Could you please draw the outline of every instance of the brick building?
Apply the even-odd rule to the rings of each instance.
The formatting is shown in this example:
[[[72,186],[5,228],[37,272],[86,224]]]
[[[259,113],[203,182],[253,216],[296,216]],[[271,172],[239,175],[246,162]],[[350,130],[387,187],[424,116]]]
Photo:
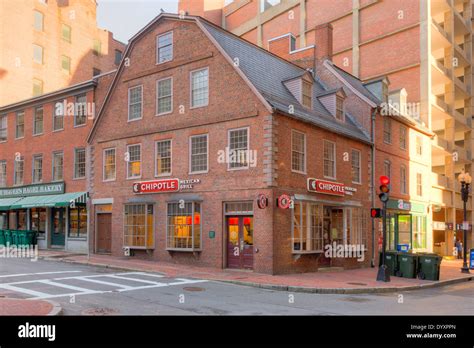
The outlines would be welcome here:
[[[73,251],[87,252],[87,240],[88,211],[86,203],[88,198],[86,174],[88,165],[87,144],[86,140],[95,116],[95,108],[99,108],[113,76],[113,72],[97,76],[90,80],[62,89],[1,107],[0,118],[5,126],[0,129],[0,229],[19,230],[31,230],[38,233],[38,248],[57,248]]]
[[[473,149],[472,114],[472,75],[474,71],[472,67],[472,22],[473,4],[472,0],[448,1],[426,0],[421,1],[401,0],[393,1],[371,0],[236,0],[223,2],[218,0],[179,0],[179,10],[194,15],[200,15],[247,40],[267,49],[272,49],[275,40],[285,35],[290,37],[293,56],[320,43],[316,38],[316,28],[322,24],[331,24],[334,29],[334,36],[332,61],[349,73],[365,82],[388,78],[390,95],[399,98],[399,92],[405,89],[406,105],[404,112],[409,118],[417,120],[434,135],[428,142],[422,157],[430,156],[431,173],[423,176],[423,181],[431,185],[421,201],[428,200],[429,219],[427,226],[431,241],[427,248],[443,255],[451,255],[455,239],[463,239],[461,224],[463,219],[460,186],[457,179],[462,170],[471,171]],[[472,226],[472,196],[467,205],[469,222]],[[409,172],[415,173],[420,169],[416,163],[419,157],[416,153],[412,160],[414,167]],[[469,228],[468,245],[472,245],[472,227]],[[419,200],[418,195],[410,192],[410,199]],[[412,186],[416,187],[416,178],[409,178]]]
[[[368,217],[370,205],[369,165],[371,156],[370,136],[357,121],[371,115],[353,105],[356,117],[345,111],[351,108],[342,87],[329,89],[309,70],[297,66],[197,17],[161,14],[132,38],[88,140],[91,157],[89,193],[91,197],[90,221],[91,249],[97,252],[110,252],[114,255],[131,254],[136,257],[225,268],[243,268],[271,274],[310,271],[329,266],[356,267],[367,266],[370,261],[371,242]],[[338,257],[325,254],[325,245],[361,245],[362,257]]]
[[[125,45],[114,39],[111,32],[98,28],[96,18],[97,2],[92,0],[23,0],[21,1],[0,1],[0,11],[2,23],[0,27],[0,106],[2,106],[54,91],[89,80],[95,75],[113,70],[118,66]]]

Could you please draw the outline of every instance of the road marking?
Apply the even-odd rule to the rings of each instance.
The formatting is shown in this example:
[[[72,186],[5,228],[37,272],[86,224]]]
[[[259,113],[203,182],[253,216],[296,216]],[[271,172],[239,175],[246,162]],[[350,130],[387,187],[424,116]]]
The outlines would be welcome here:
[[[147,280],[140,279],[127,277],[115,275],[107,275],[107,277],[126,280],[137,282],[140,282],[145,283],[157,285],[163,284],[164,283],[155,282]]]
[[[164,275],[148,273],[144,272],[128,272],[124,273],[116,273],[116,275],[143,275],[152,277],[163,278],[164,276]]]
[[[49,294],[32,290],[22,288],[7,284],[1,284],[0,287],[1,288],[13,291],[23,293],[40,298],[47,296],[49,296]]]
[[[53,274],[72,273],[80,273],[83,271],[58,271],[54,272],[48,272],[32,273],[16,274],[4,275],[0,275],[0,278],[19,277],[24,276],[45,275]]]
[[[60,287],[72,290],[74,290],[78,291],[82,293],[91,293],[95,292],[94,290],[78,287],[66,284],[56,282],[49,280],[39,280],[38,282],[53,286]]]
[[[90,279],[94,276],[87,277],[87,276],[85,277],[77,277],[73,279],[75,279],[87,281],[100,284],[114,286],[112,287],[117,287],[125,289],[134,289],[134,287],[129,286],[121,284],[103,281],[95,279]]]

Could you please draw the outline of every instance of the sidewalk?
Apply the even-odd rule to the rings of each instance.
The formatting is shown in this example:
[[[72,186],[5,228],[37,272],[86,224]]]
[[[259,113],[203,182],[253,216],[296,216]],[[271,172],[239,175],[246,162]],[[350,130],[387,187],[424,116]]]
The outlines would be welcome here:
[[[153,261],[142,260],[131,258],[102,255],[91,255],[89,261],[86,255],[69,254],[61,251],[40,251],[40,259],[61,261],[73,263],[135,271],[145,271],[161,273],[169,277],[182,277],[211,280],[276,290],[317,293],[365,293],[394,292],[437,287],[472,280],[474,276],[474,270],[469,274],[461,274],[460,269],[462,264],[461,260],[442,260],[440,281],[433,281],[395,277],[391,277],[391,282],[387,283],[376,281],[377,268],[369,268],[328,272],[319,272],[284,275],[269,275],[246,271],[210,268]]]
[[[59,304],[49,301],[41,300],[28,300],[24,299],[4,298],[0,298],[0,316],[47,316],[60,315],[62,310]]]

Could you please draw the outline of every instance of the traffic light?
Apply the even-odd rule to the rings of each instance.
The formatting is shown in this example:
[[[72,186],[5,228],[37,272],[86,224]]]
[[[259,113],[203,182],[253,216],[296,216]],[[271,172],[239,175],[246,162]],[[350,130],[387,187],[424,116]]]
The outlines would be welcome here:
[[[381,218],[382,216],[382,210],[379,208],[371,208],[371,217],[374,218]]]
[[[389,177],[385,176],[381,176],[380,179],[380,192],[379,197],[382,202],[386,203],[389,199],[389,195],[390,189],[389,187],[390,181]]]

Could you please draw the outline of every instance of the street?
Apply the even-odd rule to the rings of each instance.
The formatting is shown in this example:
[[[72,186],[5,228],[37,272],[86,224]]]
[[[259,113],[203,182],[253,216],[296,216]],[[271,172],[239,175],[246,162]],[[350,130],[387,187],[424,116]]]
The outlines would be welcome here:
[[[474,311],[474,302],[471,297],[474,292],[474,284],[470,282],[444,287],[400,293],[340,295],[295,293],[268,290],[212,281],[182,278],[168,278],[156,273],[125,271],[60,262],[39,260],[35,262],[23,259],[2,259],[0,266],[0,296],[13,298],[48,299],[58,303],[63,307],[63,315],[386,315],[472,315]]]

